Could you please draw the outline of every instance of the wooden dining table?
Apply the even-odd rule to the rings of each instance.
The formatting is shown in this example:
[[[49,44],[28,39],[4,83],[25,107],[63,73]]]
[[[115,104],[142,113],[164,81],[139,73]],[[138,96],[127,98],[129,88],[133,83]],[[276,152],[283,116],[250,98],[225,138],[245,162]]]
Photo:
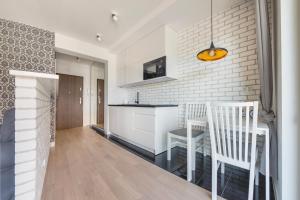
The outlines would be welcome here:
[[[257,124],[257,128],[256,132],[257,136],[261,136],[265,138],[265,144],[264,142],[265,148],[265,178],[265,192],[266,192],[265,196],[266,200],[270,200],[270,170],[269,165],[270,159],[269,155],[270,147],[270,142],[269,129],[268,124],[259,120],[258,120]],[[197,126],[205,128],[208,127],[208,119],[206,117],[196,120],[187,120],[187,181],[191,181],[192,179],[192,165],[196,163],[191,161],[193,160],[192,156],[192,139],[191,135],[192,131],[191,131],[193,126]],[[249,133],[253,133],[253,130],[252,123],[249,123]],[[242,128],[244,131],[246,128],[244,125]],[[242,123],[243,125],[246,123]],[[238,124],[237,127],[238,129]]]

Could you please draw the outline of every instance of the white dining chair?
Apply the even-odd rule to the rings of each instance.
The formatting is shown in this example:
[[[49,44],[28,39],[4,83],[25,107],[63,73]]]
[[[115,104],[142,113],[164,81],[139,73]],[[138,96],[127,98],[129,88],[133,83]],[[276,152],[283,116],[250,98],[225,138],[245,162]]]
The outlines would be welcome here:
[[[222,103],[207,103],[207,112],[209,127],[211,145],[212,161],[212,199],[217,200],[217,173],[220,163],[225,163],[245,169],[250,170],[249,189],[248,200],[253,200],[254,183],[254,179],[257,186],[259,173],[256,167],[257,161],[257,147],[256,149],[257,134],[258,102],[254,102]],[[253,110],[253,114],[250,118],[250,111]]]
[[[206,123],[204,126],[196,122],[206,117],[206,107],[205,103],[186,103],[185,106],[185,118],[184,127],[174,130],[168,131],[167,150],[167,160],[170,161],[171,159],[171,152],[172,148],[178,145],[185,147],[187,147],[187,134],[188,136],[187,129],[187,121],[193,127],[188,129],[191,130],[191,147],[190,151],[192,152],[192,156],[187,155],[187,181],[191,181],[192,177],[191,174],[195,169],[196,151],[202,147],[202,151],[205,157],[204,136]],[[189,153],[189,148],[188,151]]]

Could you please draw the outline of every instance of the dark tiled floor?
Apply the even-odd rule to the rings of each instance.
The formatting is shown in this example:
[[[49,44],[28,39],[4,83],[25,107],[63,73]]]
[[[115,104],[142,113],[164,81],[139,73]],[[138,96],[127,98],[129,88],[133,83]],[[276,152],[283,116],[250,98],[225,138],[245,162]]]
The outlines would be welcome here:
[[[225,173],[223,176],[220,172],[220,167],[218,174],[218,194],[226,199],[231,200],[243,200],[248,198],[249,172],[250,171],[242,169],[229,165],[225,165]],[[186,149],[178,147],[172,148],[172,154],[171,161],[167,162],[167,153],[165,152],[159,155],[155,156],[153,163],[162,168],[185,179],[186,179]],[[203,157],[203,154],[197,153],[196,158],[196,169],[194,173],[192,182],[197,185],[201,187],[211,191],[211,160],[210,156]],[[260,174],[260,185],[255,187],[254,194],[255,200],[261,200],[265,199],[265,177]],[[271,189],[271,200],[275,199],[273,193],[272,186]]]
[[[168,153],[164,152],[156,156],[151,153],[137,147],[119,139],[112,136],[109,140],[121,146],[129,151],[162,168],[186,180],[186,149],[178,147],[172,148],[172,154],[171,161],[167,161],[167,154]],[[249,171],[238,168],[230,165],[225,165],[225,173],[226,174],[222,175],[219,168],[218,177],[218,194],[226,199],[231,200],[244,200],[248,198]],[[211,159],[209,155],[205,157],[201,154],[197,152],[196,159],[196,169],[193,174],[193,178],[192,183],[211,191]],[[265,177],[260,174],[260,186],[255,186],[254,193],[255,200],[265,200]],[[270,184],[271,196],[271,200],[275,200],[273,190],[272,183]]]

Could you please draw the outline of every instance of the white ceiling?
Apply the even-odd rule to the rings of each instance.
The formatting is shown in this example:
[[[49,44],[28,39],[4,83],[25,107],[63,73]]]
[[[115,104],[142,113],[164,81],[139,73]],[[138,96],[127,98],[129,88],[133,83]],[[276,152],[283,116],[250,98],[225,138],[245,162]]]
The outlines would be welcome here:
[[[209,16],[210,0],[20,0],[0,0],[0,18],[9,19],[45,29],[79,39],[80,40],[114,50],[127,43],[134,38],[147,32],[163,24],[170,24],[175,30],[179,30],[200,19]],[[214,0],[214,13],[228,8],[233,0]],[[119,15],[119,21],[115,24],[111,19],[111,11],[116,11]],[[100,44],[96,39],[96,33],[103,33],[103,40]]]

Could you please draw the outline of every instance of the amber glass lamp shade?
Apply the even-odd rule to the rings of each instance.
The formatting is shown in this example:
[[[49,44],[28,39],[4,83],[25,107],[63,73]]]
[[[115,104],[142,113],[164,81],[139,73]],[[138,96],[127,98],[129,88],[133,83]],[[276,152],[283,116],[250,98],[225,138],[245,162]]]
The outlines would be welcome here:
[[[228,52],[227,49],[223,48],[216,48],[213,43],[212,41],[210,47],[210,48],[202,51],[197,54],[197,58],[202,61],[215,61],[223,58],[227,56]]]

